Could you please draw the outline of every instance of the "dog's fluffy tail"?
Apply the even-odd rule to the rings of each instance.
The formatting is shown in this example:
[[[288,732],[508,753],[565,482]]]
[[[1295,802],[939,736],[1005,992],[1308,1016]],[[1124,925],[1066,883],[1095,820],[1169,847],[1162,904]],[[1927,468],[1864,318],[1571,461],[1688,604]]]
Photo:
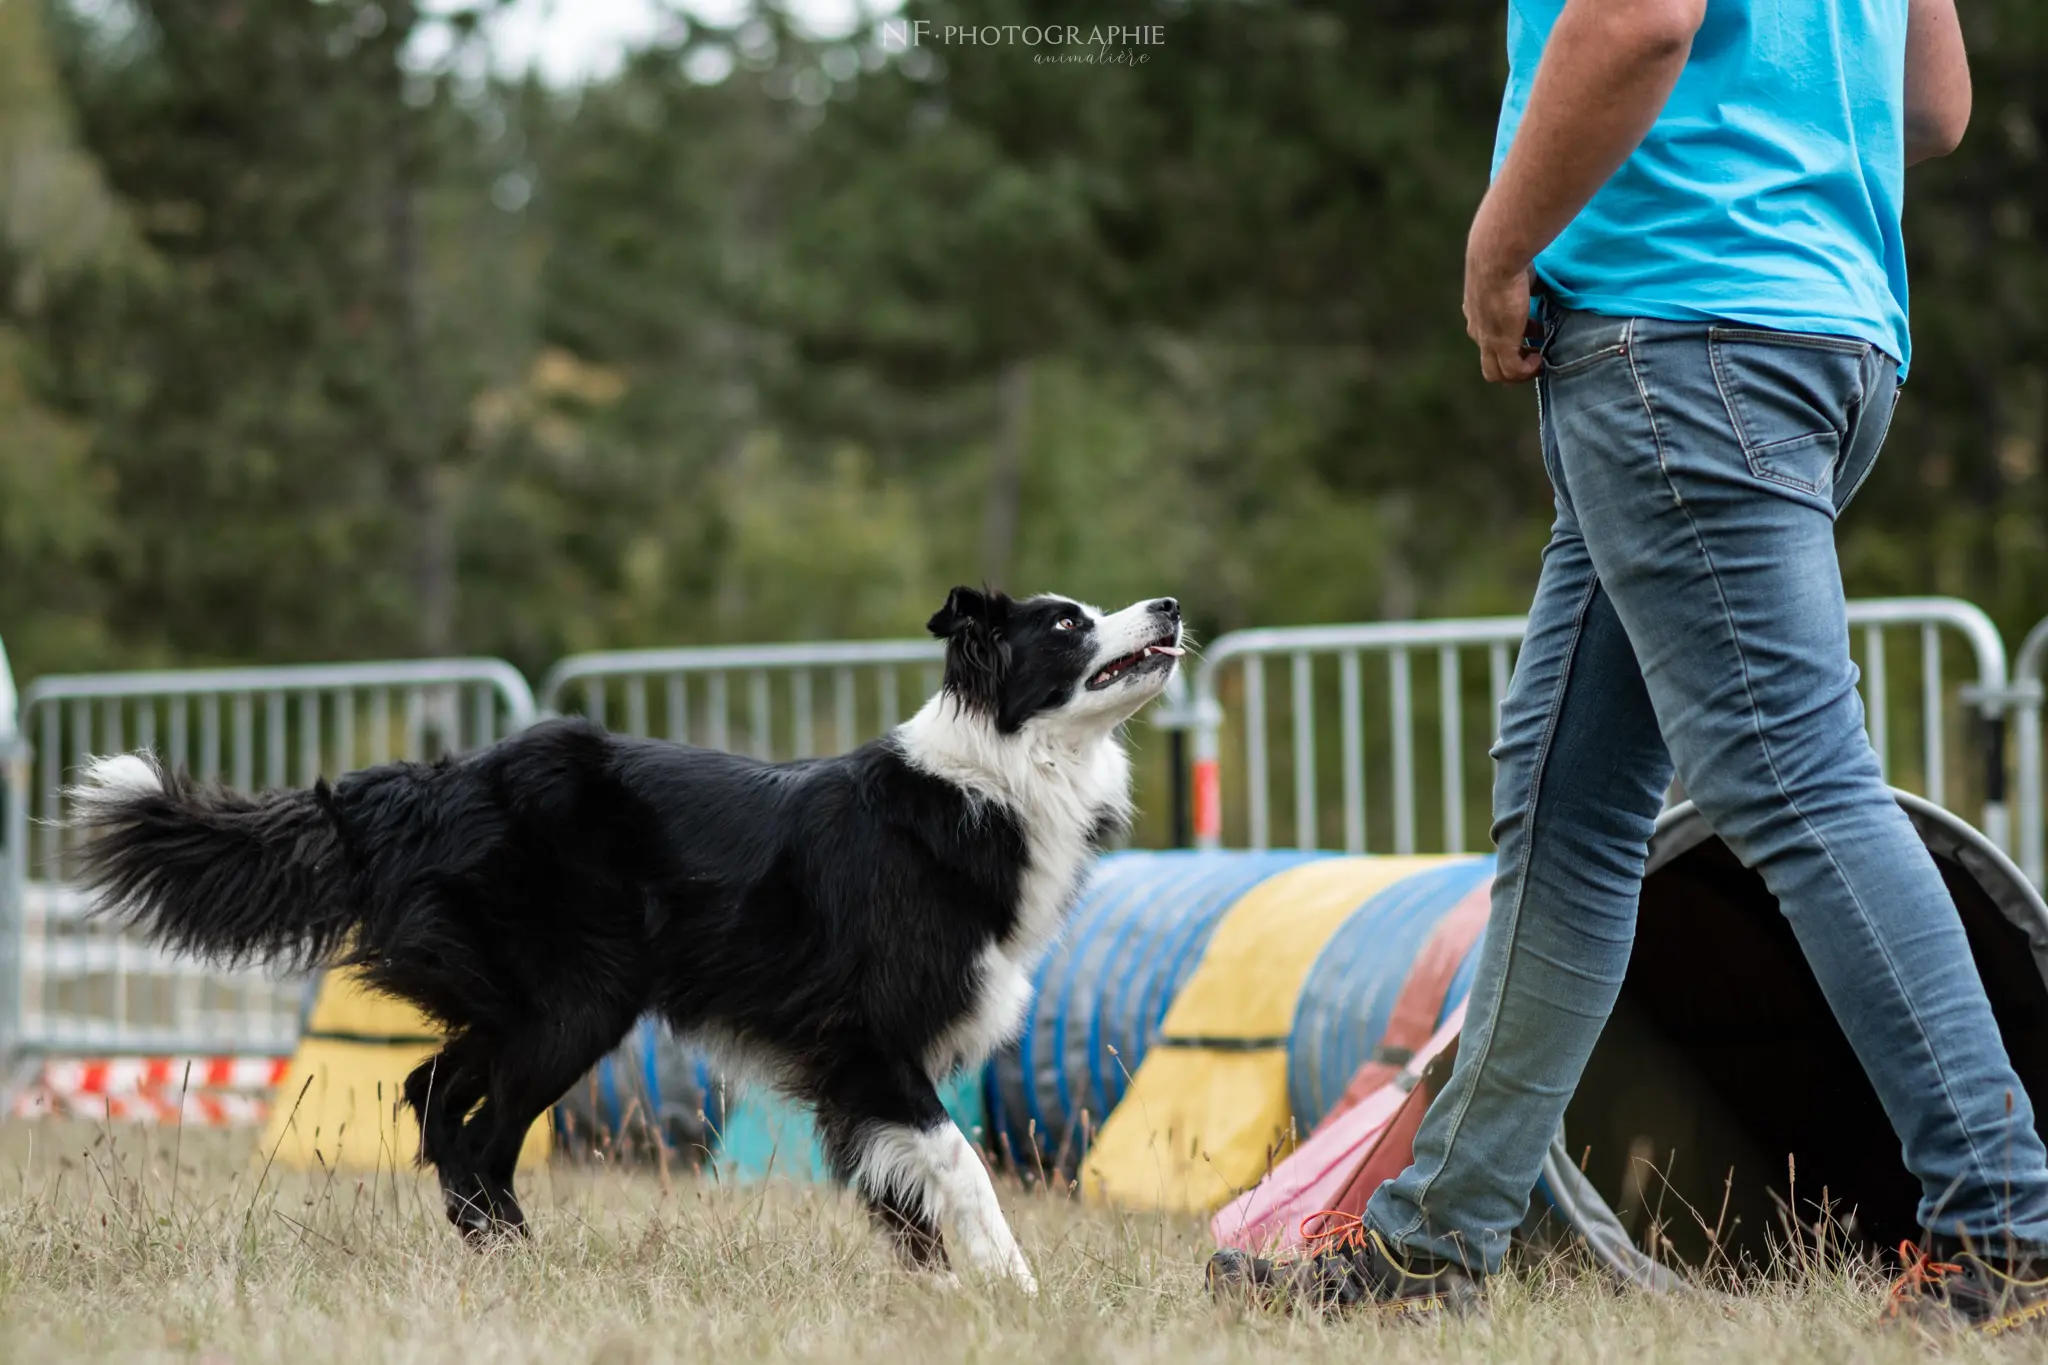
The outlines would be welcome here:
[[[166,947],[228,963],[261,962],[305,967],[330,960],[360,918],[343,863],[344,843],[328,788],[267,792],[253,797],[198,783],[183,773],[168,772],[147,754],[124,754],[93,759],[69,793],[70,825],[85,834],[80,879],[97,900],[97,910],[142,929]]]

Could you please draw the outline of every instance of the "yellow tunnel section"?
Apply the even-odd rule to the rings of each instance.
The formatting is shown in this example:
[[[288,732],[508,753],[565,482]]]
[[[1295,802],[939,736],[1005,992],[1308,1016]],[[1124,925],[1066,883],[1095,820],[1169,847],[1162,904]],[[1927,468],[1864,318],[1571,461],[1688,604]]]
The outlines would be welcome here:
[[[254,1160],[283,1169],[390,1170],[410,1168],[418,1152],[419,1134],[413,1114],[400,1101],[406,1076],[441,1047],[442,1039],[429,1020],[412,1005],[369,989],[355,969],[334,969],[322,975],[316,999],[287,1072],[272,1095],[271,1112]],[[545,1163],[551,1148],[551,1127],[544,1114],[529,1132],[518,1163],[525,1170]]]
[[[1126,1208],[1210,1212],[1258,1181],[1296,1141],[1288,1090],[1289,1039],[1304,981],[1324,946],[1353,913],[1379,892],[1420,873],[1470,859],[1469,855],[1332,857],[1280,871],[1249,890],[1224,915],[1192,976],[1165,1016],[1160,1036],[1133,1077],[1129,1091],[1106,1120],[1082,1165],[1083,1198]]]

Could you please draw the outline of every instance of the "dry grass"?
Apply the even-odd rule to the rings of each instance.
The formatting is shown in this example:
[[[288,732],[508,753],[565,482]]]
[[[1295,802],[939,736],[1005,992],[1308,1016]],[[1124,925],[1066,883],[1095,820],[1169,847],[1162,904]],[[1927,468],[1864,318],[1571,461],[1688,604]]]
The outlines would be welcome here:
[[[888,1365],[989,1360],[1179,1365],[1261,1361],[1631,1362],[1640,1360],[1777,1362],[1921,1360],[1937,1347],[1872,1327],[1882,1289],[1866,1272],[1818,1273],[1735,1297],[1659,1298],[1611,1291],[1600,1277],[1555,1262],[1500,1279],[1484,1324],[1421,1327],[1218,1312],[1203,1298],[1198,1271],[1209,1245],[1198,1221],[1111,1214],[1009,1187],[1003,1193],[1044,1287],[1038,1300],[978,1285],[950,1293],[900,1275],[849,1201],[826,1191],[783,1185],[725,1188],[693,1178],[558,1168],[525,1189],[539,1237],[533,1247],[480,1256],[465,1250],[440,1219],[432,1189],[408,1171],[329,1179],[274,1173],[259,1185],[249,1136],[44,1124],[0,1126],[0,1361],[437,1362],[873,1361]],[[1955,1360],[2040,1360],[2039,1340],[1999,1347],[1964,1342],[1937,1352]]]

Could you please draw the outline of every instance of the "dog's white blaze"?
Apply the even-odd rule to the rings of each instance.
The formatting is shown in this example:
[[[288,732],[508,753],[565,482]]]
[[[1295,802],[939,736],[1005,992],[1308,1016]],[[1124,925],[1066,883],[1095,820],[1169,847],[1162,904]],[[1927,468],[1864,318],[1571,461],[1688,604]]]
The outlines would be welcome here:
[[[1130,762],[1115,730],[1153,691],[1148,688],[1116,710],[1059,711],[1032,718],[1016,734],[1002,735],[985,718],[961,712],[949,699],[934,697],[897,731],[906,757],[914,765],[1014,814],[1022,829],[1026,853],[1013,929],[1008,938],[988,945],[979,961],[974,1006],[939,1038],[925,1061],[936,1080],[960,1064],[977,1065],[1019,1030],[1030,999],[1029,976],[1061,928],[1092,857],[1091,836],[1101,821],[1126,819],[1130,809]]]
[[[899,1124],[876,1125],[863,1134],[856,1164],[855,1183],[873,1197],[895,1197],[914,1212],[951,1228],[971,1264],[983,1272],[1005,1276],[1029,1293],[1037,1293],[1036,1281],[1005,1219],[986,1168],[956,1125],[949,1121],[936,1129],[922,1130]]]

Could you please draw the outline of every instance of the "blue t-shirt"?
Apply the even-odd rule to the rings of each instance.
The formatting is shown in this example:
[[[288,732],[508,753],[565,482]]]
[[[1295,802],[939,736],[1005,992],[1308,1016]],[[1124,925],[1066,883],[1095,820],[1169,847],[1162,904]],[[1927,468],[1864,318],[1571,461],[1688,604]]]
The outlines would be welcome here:
[[[1671,99],[1643,143],[1534,263],[1537,276],[1564,306],[1605,314],[1735,323],[1853,337],[1875,344],[1905,368],[1910,358],[1907,279],[1901,231],[1904,166],[1903,90],[1908,0],[1711,0]],[[1507,35],[1510,69],[1494,154],[1496,173],[1518,126],[1543,48],[1564,0],[1510,0]]]

